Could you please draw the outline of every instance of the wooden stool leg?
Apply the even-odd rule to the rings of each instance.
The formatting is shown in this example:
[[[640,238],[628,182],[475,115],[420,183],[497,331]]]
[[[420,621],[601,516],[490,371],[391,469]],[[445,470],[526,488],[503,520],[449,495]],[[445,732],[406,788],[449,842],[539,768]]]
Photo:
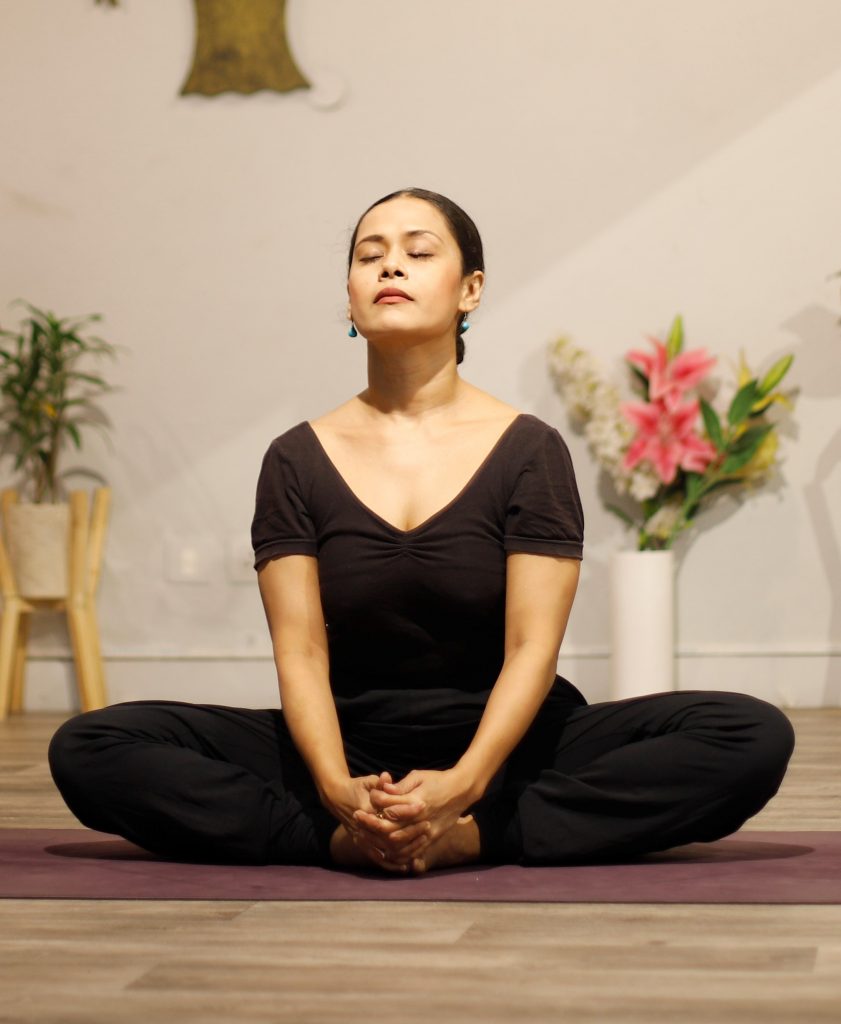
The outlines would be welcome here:
[[[69,588],[66,611],[73,650],[79,694],[82,712],[96,707],[95,680],[95,670],[92,663],[85,610],[86,596],[87,555],[89,535],[89,505],[87,493],[83,491],[74,491],[69,494],[70,514]]]
[[[89,686],[91,697],[94,701],[94,708],[105,708],[108,702],[108,697],[106,693],[106,674],[102,665],[102,653],[99,643],[99,628],[96,622],[96,609],[92,600],[87,600],[84,607],[84,623],[85,643],[87,644],[90,679]]]
[[[21,603],[19,599],[6,596],[4,603],[3,614],[0,620],[0,719],[4,719],[9,712],[11,705],[13,677],[17,653],[19,630],[19,623],[21,612]]]
[[[67,614],[75,665],[81,707],[81,711],[89,711],[101,706],[98,701],[97,672],[90,637],[91,632],[87,614],[82,603],[68,605]]]
[[[22,612],[19,619],[18,631],[12,679],[11,708],[11,713],[20,713],[23,709],[23,699],[25,675],[26,653],[30,622],[30,614]]]
[[[85,582],[85,593],[89,628],[88,632],[92,651],[92,660],[96,670],[95,685],[99,707],[105,707],[108,702],[95,599],[100,573],[105,535],[111,500],[111,488],[99,488],[95,491],[92,507],[88,548],[87,571]]]
[[[95,684],[96,698],[98,707],[105,707],[108,703],[104,669],[95,604],[91,600],[88,611],[89,631],[92,653],[92,659],[95,671]]]

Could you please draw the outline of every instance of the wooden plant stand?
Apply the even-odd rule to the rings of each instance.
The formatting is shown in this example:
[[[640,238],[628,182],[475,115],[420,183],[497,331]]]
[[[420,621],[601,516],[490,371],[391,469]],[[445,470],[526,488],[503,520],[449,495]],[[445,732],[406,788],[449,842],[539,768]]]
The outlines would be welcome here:
[[[3,613],[0,622],[0,719],[22,711],[25,664],[30,614],[43,610],[66,612],[82,711],[104,707],[107,703],[105,683],[95,605],[95,595],[99,579],[104,541],[111,497],[110,488],[99,488],[95,491],[91,513],[87,491],[74,491],[69,494],[70,518],[68,562],[68,594],[51,597],[29,597],[19,593],[12,567],[0,529],[0,589],[3,599]],[[0,517],[5,523],[8,507],[18,501],[17,492],[5,489],[0,496]]]

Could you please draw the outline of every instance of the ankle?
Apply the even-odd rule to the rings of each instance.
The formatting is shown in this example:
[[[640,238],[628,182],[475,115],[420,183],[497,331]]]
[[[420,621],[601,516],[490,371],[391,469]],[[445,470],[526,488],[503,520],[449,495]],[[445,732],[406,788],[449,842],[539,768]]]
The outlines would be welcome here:
[[[478,860],[481,852],[481,841],[477,822],[471,814],[457,821],[454,831],[458,842],[459,851],[464,857],[466,862]]]

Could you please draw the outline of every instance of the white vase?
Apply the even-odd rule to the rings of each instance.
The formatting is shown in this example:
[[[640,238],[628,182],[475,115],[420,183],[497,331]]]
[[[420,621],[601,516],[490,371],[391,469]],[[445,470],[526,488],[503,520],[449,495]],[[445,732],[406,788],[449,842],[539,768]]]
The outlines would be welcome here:
[[[674,559],[672,550],[659,551],[628,551],[615,554],[611,563],[610,580],[611,662],[611,699],[616,700],[675,689],[675,638]]]

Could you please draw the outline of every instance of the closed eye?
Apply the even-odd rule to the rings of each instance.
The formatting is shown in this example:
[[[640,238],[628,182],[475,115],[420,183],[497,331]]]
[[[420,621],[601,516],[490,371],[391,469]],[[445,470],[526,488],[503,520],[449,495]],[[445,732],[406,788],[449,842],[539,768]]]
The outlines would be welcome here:
[[[359,262],[368,263],[380,258],[379,254],[371,256],[360,257]],[[410,256],[414,258],[427,258],[435,255],[431,253],[409,253]]]

